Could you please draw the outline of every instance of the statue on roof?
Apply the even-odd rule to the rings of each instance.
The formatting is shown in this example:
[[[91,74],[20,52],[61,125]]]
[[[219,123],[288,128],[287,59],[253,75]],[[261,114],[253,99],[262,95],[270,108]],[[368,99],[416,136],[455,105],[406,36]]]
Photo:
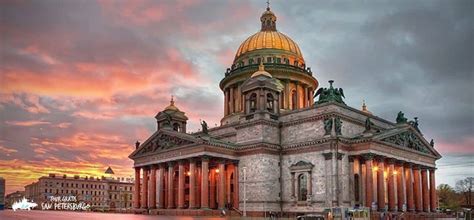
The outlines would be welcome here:
[[[368,116],[365,122],[365,131],[363,132],[368,132],[372,130],[372,126],[375,124],[371,122],[369,117]]]
[[[434,143],[435,144],[433,139],[431,139],[430,144],[431,147],[434,147]]]
[[[206,122],[206,121],[203,120],[201,123],[202,129],[202,131],[204,134],[208,134],[208,126]]]
[[[318,89],[314,96],[315,99],[318,95],[319,96],[319,100],[314,103],[316,104],[320,104],[328,102],[337,102],[345,105],[343,98],[345,98],[344,93],[342,88],[334,88],[332,84],[333,84],[334,80],[329,80],[330,86],[329,88],[322,88]]]
[[[401,111],[399,111],[398,115],[397,113],[396,123],[399,124],[403,123],[407,123],[407,118],[404,117],[404,113]]]

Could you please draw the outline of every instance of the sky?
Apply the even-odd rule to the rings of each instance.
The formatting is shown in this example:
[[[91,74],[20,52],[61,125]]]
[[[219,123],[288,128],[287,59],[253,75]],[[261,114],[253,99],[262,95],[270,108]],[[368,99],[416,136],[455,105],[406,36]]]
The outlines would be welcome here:
[[[120,176],[132,176],[132,162],[127,156],[134,150],[135,140],[143,141],[156,130],[155,114],[168,105],[171,95],[175,96],[176,105],[189,116],[188,131],[196,131],[199,127],[199,119],[206,120],[211,127],[217,125],[223,115],[223,95],[218,86],[226,70],[231,65],[239,44],[260,29],[259,17],[266,7],[265,1],[206,1],[88,0],[66,1],[54,0],[32,1],[21,0],[15,1],[1,1],[0,46],[0,173],[7,181],[7,192],[22,190],[24,186],[49,173],[88,176],[101,176],[109,165]],[[326,87],[330,79],[335,80],[335,87],[343,87],[348,105],[359,109],[363,100],[375,115],[395,122],[397,111],[403,111],[408,118],[418,117],[423,135],[428,141],[434,138],[435,148],[444,157],[437,162],[437,184],[444,183],[454,185],[455,181],[474,175],[474,12],[474,2],[454,0],[404,1],[300,1],[271,1],[271,7],[277,18],[277,29],[289,36],[299,44],[306,62],[322,86]]]

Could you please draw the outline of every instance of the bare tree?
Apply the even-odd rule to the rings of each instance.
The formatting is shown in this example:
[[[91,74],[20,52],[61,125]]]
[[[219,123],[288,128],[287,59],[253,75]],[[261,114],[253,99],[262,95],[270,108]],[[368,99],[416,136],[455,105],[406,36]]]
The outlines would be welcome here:
[[[457,181],[455,187],[456,191],[464,196],[465,201],[467,206],[471,206],[472,204],[472,193],[473,187],[474,177],[467,177],[466,179]]]

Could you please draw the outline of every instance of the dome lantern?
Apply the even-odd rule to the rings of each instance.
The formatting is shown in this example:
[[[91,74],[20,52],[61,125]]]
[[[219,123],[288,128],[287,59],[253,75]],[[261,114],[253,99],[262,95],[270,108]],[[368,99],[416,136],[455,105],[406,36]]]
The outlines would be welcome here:
[[[261,31],[276,31],[276,18],[275,14],[271,11],[269,5],[268,5],[265,12],[262,15],[260,19],[261,21]]]

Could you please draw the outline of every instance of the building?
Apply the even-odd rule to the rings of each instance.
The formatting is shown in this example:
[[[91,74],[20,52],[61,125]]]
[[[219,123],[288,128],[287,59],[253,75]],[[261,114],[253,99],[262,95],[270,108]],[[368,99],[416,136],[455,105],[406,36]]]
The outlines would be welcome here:
[[[3,210],[5,207],[5,184],[6,186],[5,179],[2,177],[0,177],[0,210]]]
[[[11,193],[7,195],[6,194],[5,201],[5,207],[6,209],[10,209],[12,208],[12,204],[19,201],[25,197],[25,192],[23,191],[18,191]]]
[[[103,209],[107,210],[122,209],[130,209],[132,206],[133,193],[134,188],[133,183],[133,178],[105,177],[98,178],[90,177],[80,177],[77,175],[70,177],[66,175],[58,176],[54,174],[49,174],[49,176],[40,177],[37,182],[25,186],[25,194],[26,198],[33,201],[38,204],[49,201],[49,196],[76,196],[77,201],[81,201],[90,205],[92,209]]]
[[[172,98],[170,105],[156,115],[157,131],[141,144],[137,142],[136,148],[129,157],[134,161],[135,177],[134,206],[137,212],[148,210],[158,213],[177,213],[199,215],[207,210],[229,208],[244,215],[261,216],[270,211],[292,216],[303,213],[322,213],[333,207],[349,208],[364,207],[376,212],[402,212],[425,213],[434,212],[437,207],[435,176],[436,161],[442,157],[434,148],[434,144],[427,141],[418,127],[418,120],[408,121],[402,112],[395,116],[396,122],[378,117],[370,112],[364,104],[361,110],[348,106],[343,99],[351,94],[344,94],[343,89],[334,87],[334,81],[329,81],[328,87],[320,89],[316,76],[306,64],[298,45],[289,37],[276,30],[277,17],[268,7],[261,16],[261,30],[244,41],[238,49],[232,65],[225,73],[220,85],[224,95],[224,115],[220,126],[209,129],[206,122],[202,122],[202,131],[195,133],[186,133],[187,116],[175,104]]]

